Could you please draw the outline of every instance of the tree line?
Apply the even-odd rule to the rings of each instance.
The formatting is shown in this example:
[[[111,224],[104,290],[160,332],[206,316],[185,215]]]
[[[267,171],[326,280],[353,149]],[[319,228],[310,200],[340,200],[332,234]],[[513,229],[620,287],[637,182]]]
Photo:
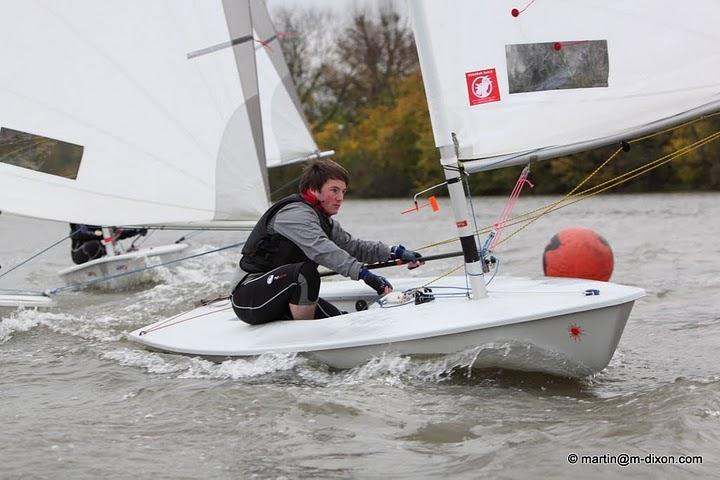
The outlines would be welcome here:
[[[401,16],[388,2],[375,9],[353,10],[348,23],[335,27],[337,20],[330,11],[314,9],[276,9],[273,13],[277,29],[283,33],[283,50],[298,91],[305,113],[320,149],[336,149],[336,160],[350,171],[353,198],[378,198],[405,197],[444,180],[434,143],[414,39],[408,19]],[[616,192],[720,191],[720,147],[718,142],[712,142],[612,189]],[[720,114],[634,144],[631,150],[609,164],[593,177],[592,184],[600,184],[672,152],[720,130]],[[618,146],[611,146],[534,164],[531,175],[534,194],[560,194],[569,192],[608,158]],[[470,178],[472,194],[505,195],[512,189],[522,167],[515,167],[477,174]],[[274,199],[293,191],[302,166],[288,166],[272,170],[269,175]]]

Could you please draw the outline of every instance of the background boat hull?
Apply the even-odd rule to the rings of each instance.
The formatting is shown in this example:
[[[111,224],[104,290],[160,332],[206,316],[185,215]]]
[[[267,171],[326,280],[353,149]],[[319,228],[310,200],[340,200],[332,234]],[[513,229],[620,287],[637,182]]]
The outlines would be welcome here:
[[[66,285],[72,285],[95,281],[99,279],[154,266],[180,258],[181,253],[187,248],[188,244],[174,244],[161,246],[145,248],[135,251],[111,257],[105,257],[62,270],[58,273]],[[145,283],[151,283],[159,280],[157,269],[150,269],[141,272],[121,276],[105,281],[88,284],[86,288],[109,291],[114,290],[120,290],[132,288]]]

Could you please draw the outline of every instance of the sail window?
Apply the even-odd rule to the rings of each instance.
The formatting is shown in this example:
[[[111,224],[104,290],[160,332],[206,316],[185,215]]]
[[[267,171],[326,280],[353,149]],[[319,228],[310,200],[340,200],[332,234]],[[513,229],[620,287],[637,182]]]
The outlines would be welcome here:
[[[609,66],[607,40],[585,40],[583,41],[551,42],[505,45],[510,94],[517,93],[565,89],[608,87]]]
[[[28,169],[76,180],[84,150],[83,146],[73,144],[16,130],[0,127],[0,163],[5,163]]]

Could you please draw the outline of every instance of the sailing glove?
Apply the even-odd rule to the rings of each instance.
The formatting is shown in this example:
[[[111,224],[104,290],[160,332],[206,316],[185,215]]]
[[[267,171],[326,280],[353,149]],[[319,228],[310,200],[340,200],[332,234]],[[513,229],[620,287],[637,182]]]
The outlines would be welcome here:
[[[364,281],[367,285],[374,289],[379,295],[385,295],[385,288],[393,288],[389,281],[385,278],[381,276],[375,274],[371,272],[365,267],[360,270],[359,279]]]
[[[408,267],[410,268],[415,268],[425,263],[424,262],[421,254],[405,248],[403,245],[399,245],[391,247],[391,259],[396,260],[400,260],[404,263],[409,263],[414,265]]]
[[[78,229],[75,233],[83,234],[84,235],[92,235],[96,236],[101,237],[103,236],[102,231],[101,229],[95,228],[91,228],[87,225],[81,224]]]

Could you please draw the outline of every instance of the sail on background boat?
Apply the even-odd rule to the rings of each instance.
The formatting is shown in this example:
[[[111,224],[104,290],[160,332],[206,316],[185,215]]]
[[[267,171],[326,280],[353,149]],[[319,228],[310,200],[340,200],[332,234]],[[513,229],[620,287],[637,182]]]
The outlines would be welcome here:
[[[455,132],[459,145],[459,157],[469,171],[497,168],[573,153],[674,125],[720,109],[720,36],[715,23],[720,16],[720,4],[712,0],[695,0],[681,5],[669,0],[644,0],[625,2],[617,0],[533,1],[521,13],[515,1],[464,0],[451,3],[420,0],[409,2],[437,147],[452,146]]]
[[[5,5],[0,21],[0,54],[4,62],[0,75],[0,209],[22,215],[79,223],[113,225],[191,224],[231,221],[249,228],[268,205],[266,166],[283,164],[318,151],[300,112],[277,114],[296,104],[290,98],[286,70],[278,42],[271,40],[257,49],[256,39],[276,37],[263,2],[246,0],[233,2],[188,0],[151,2],[125,1],[112,4],[81,0],[60,6],[38,2],[15,2]],[[290,148],[279,140],[292,131]],[[262,32],[253,29],[252,15],[256,15]],[[268,104],[267,124],[263,120],[265,97]]]

